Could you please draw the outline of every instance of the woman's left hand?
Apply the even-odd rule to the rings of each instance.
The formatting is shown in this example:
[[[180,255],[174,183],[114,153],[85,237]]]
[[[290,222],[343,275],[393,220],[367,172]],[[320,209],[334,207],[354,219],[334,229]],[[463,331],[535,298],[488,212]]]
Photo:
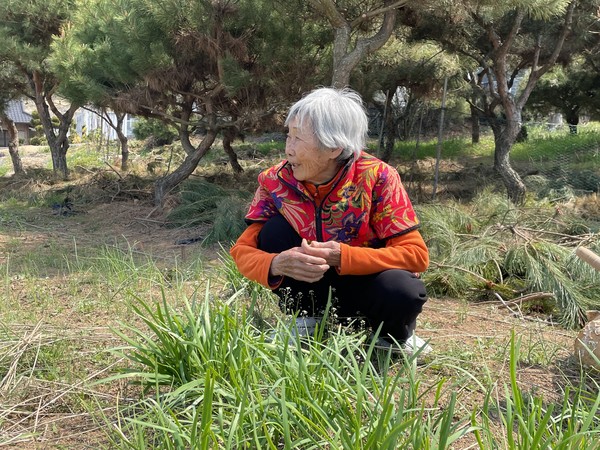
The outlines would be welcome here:
[[[302,241],[301,247],[304,253],[325,259],[330,267],[339,267],[341,264],[341,247],[339,243],[335,241],[321,242],[313,241],[309,244],[304,238]]]

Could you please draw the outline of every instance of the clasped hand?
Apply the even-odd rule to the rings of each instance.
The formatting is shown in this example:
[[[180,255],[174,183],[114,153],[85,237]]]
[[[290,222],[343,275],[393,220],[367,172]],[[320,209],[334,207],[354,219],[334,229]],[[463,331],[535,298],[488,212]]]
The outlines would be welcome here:
[[[340,244],[334,241],[322,242],[312,241],[310,244],[306,239],[302,239],[301,245],[279,253],[272,261],[270,270],[271,275],[278,276],[282,275],[290,277],[300,281],[311,282],[315,282],[321,279],[326,271],[331,267],[339,266],[341,262],[341,253]]]

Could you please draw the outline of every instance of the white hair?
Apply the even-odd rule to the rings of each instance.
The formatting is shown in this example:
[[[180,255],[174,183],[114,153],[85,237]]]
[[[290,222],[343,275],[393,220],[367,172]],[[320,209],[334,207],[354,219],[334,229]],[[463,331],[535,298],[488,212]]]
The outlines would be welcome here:
[[[358,156],[361,150],[365,148],[368,125],[368,121],[361,97],[357,92],[347,89],[321,88],[314,90],[297,102],[290,108],[285,122],[286,126],[295,118],[301,128],[306,124],[310,126],[322,149],[343,149],[337,161],[347,160],[351,155]]]

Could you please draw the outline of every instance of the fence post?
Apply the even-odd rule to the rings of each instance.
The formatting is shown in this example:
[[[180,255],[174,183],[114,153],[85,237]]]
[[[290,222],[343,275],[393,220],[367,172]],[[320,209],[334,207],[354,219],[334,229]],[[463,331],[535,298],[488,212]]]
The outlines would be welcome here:
[[[441,108],[439,124],[438,135],[438,141],[436,149],[436,159],[434,181],[432,195],[432,200],[435,200],[436,196],[437,187],[439,174],[439,165],[441,157],[441,151],[443,132],[444,120],[445,106],[447,90],[447,84],[448,78],[444,77],[444,83],[443,94]]]

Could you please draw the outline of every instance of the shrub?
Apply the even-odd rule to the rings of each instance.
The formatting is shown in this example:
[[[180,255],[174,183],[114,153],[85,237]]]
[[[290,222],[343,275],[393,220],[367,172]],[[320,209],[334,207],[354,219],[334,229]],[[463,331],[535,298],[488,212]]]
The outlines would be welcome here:
[[[142,140],[146,140],[146,147],[151,148],[169,144],[172,143],[177,135],[173,128],[158,120],[154,119],[143,119],[143,118],[136,121],[133,127],[133,133],[136,139]]]
[[[29,141],[30,145],[34,145],[38,146],[43,145],[47,145],[47,139],[44,137],[46,136],[32,136]]]
[[[186,227],[197,226],[203,224],[207,224],[212,226],[210,231],[202,243],[229,242],[236,239],[246,227],[244,217],[248,206],[247,193],[226,189],[202,179],[194,179],[184,182],[180,193],[181,199],[180,205],[172,210],[167,219],[172,226]]]

